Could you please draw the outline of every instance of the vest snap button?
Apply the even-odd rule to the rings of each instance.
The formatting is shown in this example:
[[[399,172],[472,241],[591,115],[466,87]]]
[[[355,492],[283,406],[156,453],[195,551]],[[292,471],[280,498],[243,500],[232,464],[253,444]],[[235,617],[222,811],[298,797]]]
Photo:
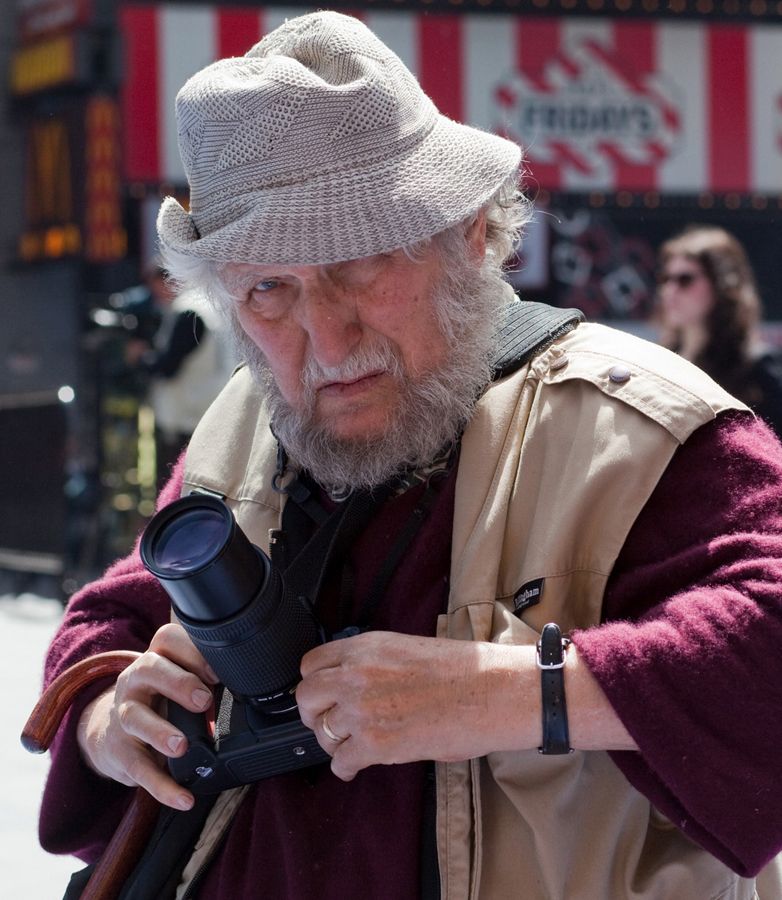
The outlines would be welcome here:
[[[631,372],[626,366],[620,365],[615,365],[609,370],[608,375],[610,381],[614,383],[623,383],[629,380],[631,376]]]
[[[569,360],[568,355],[563,353],[562,355],[556,358],[551,362],[549,367],[550,371],[555,371],[564,368],[568,364]]]

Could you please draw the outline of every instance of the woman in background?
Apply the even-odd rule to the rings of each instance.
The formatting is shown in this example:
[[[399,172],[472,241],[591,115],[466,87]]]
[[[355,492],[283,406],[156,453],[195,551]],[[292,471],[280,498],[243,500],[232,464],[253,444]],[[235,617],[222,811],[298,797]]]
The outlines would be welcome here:
[[[663,244],[659,253],[658,308],[662,343],[702,368],[716,381],[745,403],[782,435],[782,358],[760,346],[759,327],[762,310],[753,272],[744,249],[737,239],[724,229],[710,226],[691,226]]]

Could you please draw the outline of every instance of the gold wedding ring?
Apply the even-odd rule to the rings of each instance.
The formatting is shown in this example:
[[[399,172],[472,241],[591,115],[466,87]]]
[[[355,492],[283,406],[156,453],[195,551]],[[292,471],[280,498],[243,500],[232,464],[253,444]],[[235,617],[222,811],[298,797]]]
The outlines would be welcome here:
[[[333,707],[324,712],[322,716],[322,721],[321,723],[324,734],[332,741],[338,744],[340,744],[345,741],[348,737],[343,737],[336,734],[330,727],[328,723],[328,715]]]

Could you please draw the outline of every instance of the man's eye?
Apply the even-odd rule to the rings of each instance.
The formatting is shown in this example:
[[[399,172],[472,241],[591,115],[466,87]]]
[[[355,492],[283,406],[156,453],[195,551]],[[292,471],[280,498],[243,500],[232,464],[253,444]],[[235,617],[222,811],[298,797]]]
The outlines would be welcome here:
[[[252,313],[268,319],[278,318],[283,315],[289,304],[291,297],[288,283],[276,278],[265,278],[251,284],[243,302]]]
[[[264,293],[272,290],[279,286],[279,281],[272,279],[265,279],[255,284],[251,291],[254,292]]]

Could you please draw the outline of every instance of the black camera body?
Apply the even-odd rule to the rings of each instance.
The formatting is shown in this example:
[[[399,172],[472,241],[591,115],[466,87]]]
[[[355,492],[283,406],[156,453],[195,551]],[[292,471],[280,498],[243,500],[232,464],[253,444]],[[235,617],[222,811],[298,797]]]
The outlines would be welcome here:
[[[328,639],[305,598],[290,596],[269,557],[247,539],[227,505],[215,495],[190,494],[161,509],[145,528],[140,547],[142,561],[169,594],[176,616],[224,686],[216,722],[169,702],[168,719],[185,734],[189,746],[184,756],[168,760],[172,777],[196,794],[209,794],[329,760],[310,729],[301,722],[295,702],[295,688],[300,678],[300,660],[307,651]]]
[[[168,719],[186,735],[189,747],[182,757],[168,759],[169,771],[175,780],[196,794],[210,794],[329,760],[329,756],[319,745],[313,732],[303,724],[295,711],[279,718],[265,715],[247,702],[232,702],[231,707],[230,726],[224,735],[216,735],[208,718],[188,711],[176,704],[169,703]]]

